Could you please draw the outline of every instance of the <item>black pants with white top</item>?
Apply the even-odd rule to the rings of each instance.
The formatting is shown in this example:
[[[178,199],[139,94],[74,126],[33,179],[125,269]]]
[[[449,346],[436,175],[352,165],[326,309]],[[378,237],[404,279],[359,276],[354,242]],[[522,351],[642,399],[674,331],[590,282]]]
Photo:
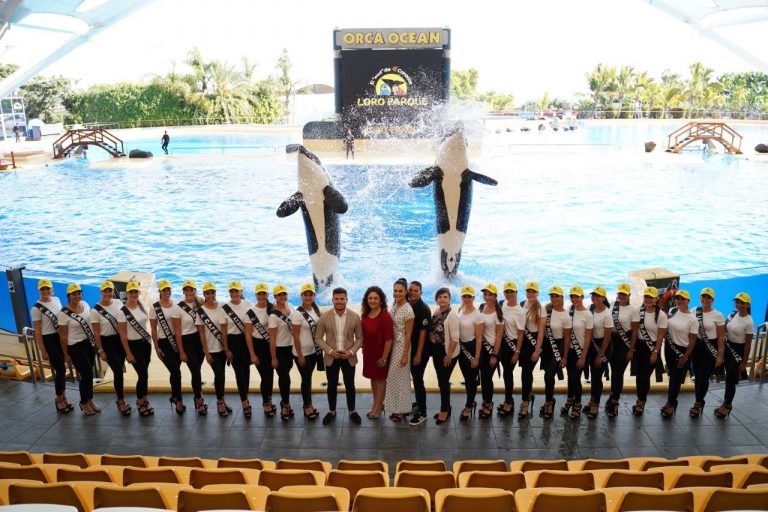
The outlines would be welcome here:
[[[476,347],[476,340],[466,342],[460,342],[461,350],[459,354],[459,366],[464,379],[466,394],[466,400],[465,407],[471,409],[474,405],[478,384],[479,368],[472,368],[472,361],[465,355],[468,353],[474,358]]]
[[[725,351],[726,381],[724,397],[724,405],[731,405],[736,391],[736,387],[740,378],[740,372],[739,368],[740,364],[732,354],[731,349],[743,360],[745,356],[744,350],[746,345],[742,343],[734,343],[726,342],[727,344]]]
[[[79,380],[80,404],[87,404],[93,397],[93,382],[94,374],[93,370],[94,364],[94,351],[93,346],[87,339],[68,346],[68,352],[74,366],[78,373],[80,381]]]
[[[124,368],[126,356],[124,348],[121,342],[119,334],[108,336],[101,336],[101,343],[107,359],[107,363],[113,373],[113,386],[118,399],[124,399]]]
[[[61,395],[65,392],[66,380],[66,370],[64,358],[58,333],[54,332],[43,336],[43,344],[47,353],[51,368],[54,374],[55,390],[56,396]]]
[[[148,369],[151,359],[152,347],[150,343],[142,339],[137,340],[128,340],[129,347],[134,357],[135,361],[133,365],[137,374],[136,393],[137,398],[142,399],[148,394]]]
[[[713,374],[715,369],[716,357],[706,345],[708,341],[710,346],[717,347],[718,342],[717,339],[709,340],[705,341],[697,337],[697,341],[692,354],[694,374],[695,376],[695,398],[697,402],[704,402],[709,388],[710,379]]]
[[[687,349],[686,347],[675,345],[674,350],[669,344],[669,340],[665,344],[665,357],[669,379],[668,397],[667,402],[676,406],[681,387],[690,368],[690,363],[688,362],[681,367],[677,366],[680,360]],[[677,354],[678,351],[681,355],[679,358]]]

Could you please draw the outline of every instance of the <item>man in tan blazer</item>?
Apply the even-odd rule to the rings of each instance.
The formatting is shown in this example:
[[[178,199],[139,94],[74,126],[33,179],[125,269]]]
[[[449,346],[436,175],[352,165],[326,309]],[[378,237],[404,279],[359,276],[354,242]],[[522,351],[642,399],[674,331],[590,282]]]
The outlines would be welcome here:
[[[329,407],[329,411],[323,418],[322,425],[327,425],[334,421],[336,416],[337,390],[340,370],[343,376],[350,421],[358,425],[362,422],[359,415],[355,410],[356,393],[355,388],[355,366],[357,362],[356,354],[362,344],[363,336],[361,323],[359,315],[352,311],[347,309],[347,291],[342,288],[335,288],[332,295],[333,309],[322,314],[317,323],[315,342],[324,352],[324,360],[327,378],[327,392]]]

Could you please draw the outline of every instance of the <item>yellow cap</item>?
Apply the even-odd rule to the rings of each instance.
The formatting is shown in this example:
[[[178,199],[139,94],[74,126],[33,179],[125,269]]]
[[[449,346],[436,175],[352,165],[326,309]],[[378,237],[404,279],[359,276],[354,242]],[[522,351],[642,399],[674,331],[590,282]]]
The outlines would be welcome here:
[[[508,281],[503,284],[503,290],[504,292],[508,291],[512,291],[516,292],[518,291],[516,283],[512,281]]]
[[[487,291],[495,295],[497,295],[497,288],[494,284],[490,283],[488,283],[481,289],[481,293]]]
[[[51,289],[53,288],[51,280],[47,279],[40,279],[38,282],[38,289],[41,289],[46,287]]]
[[[187,280],[186,282],[185,280],[182,286],[182,289],[190,287],[189,288],[197,289],[196,288],[196,284],[195,282],[191,280]]]
[[[300,289],[301,293],[302,294],[309,291],[310,292],[315,293],[315,288],[313,284],[309,283],[306,283],[302,285]]]
[[[681,297],[687,300],[690,300],[690,294],[687,290],[683,290],[681,289],[676,292],[675,297]]]
[[[67,295],[78,291],[82,291],[80,286],[75,283],[73,283],[67,286]]]
[[[644,296],[649,296],[654,298],[658,298],[658,292],[657,288],[653,287],[645,287],[643,293]]]
[[[467,286],[462,287],[460,292],[461,296],[469,295],[474,297],[475,295],[475,291],[473,287],[469,285],[465,285]]]
[[[136,291],[140,291],[140,283],[137,281],[129,281],[127,284],[126,288],[126,292]]]
[[[549,294],[552,295],[558,295],[563,296],[564,292],[562,288],[558,286],[551,286],[549,290]]]
[[[235,290],[242,291],[243,289],[242,283],[238,281],[231,281],[228,285],[227,290]]]
[[[172,288],[172,286],[170,280],[166,279],[162,279],[158,281],[158,290],[161,291],[167,288]]]
[[[110,289],[115,290],[115,286],[110,280],[106,280],[101,283],[100,287],[100,291],[105,291],[103,290]]]
[[[712,298],[713,300],[715,297],[715,293],[713,289],[709,287],[706,287],[701,290],[700,295],[701,296],[706,295]]]
[[[215,284],[211,282],[208,282],[203,285],[203,292],[212,291],[216,291],[216,289],[217,289]]]
[[[533,290],[537,292],[541,290],[540,289],[538,283],[534,281],[529,281],[531,282],[526,282],[525,287],[526,291],[529,290]]]
[[[598,295],[602,297],[607,297],[607,292],[605,288],[601,286],[596,286],[591,293],[593,295]]]
[[[279,284],[274,287],[273,291],[273,295],[276,296],[282,293],[288,293],[288,289],[285,285]]]
[[[256,294],[261,293],[268,293],[269,289],[268,285],[266,283],[260,282],[255,285],[255,292]]]
[[[577,285],[573,286],[569,289],[569,296],[571,295],[584,296],[584,292],[582,287]]]
[[[738,300],[745,303],[750,304],[751,304],[751,297],[747,293],[741,292],[734,297],[734,300]]]
[[[617,288],[617,293],[623,293],[627,295],[631,295],[631,288],[629,284],[627,283],[620,283]]]

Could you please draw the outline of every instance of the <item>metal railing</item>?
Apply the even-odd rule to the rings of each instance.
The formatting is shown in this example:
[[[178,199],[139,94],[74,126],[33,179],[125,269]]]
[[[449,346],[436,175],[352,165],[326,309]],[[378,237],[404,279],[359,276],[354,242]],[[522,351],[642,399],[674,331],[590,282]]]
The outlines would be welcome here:
[[[758,325],[755,333],[752,352],[752,359],[750,371],[750,380],[754,382],[756,379],[755,373],[758,366],[758,354],[761,354],[759,368],[759,381],[762,385],[766,370],[766,358],[768,355],[768,322]]]
[[[34,337],[34,329],[28,327],[23,328],[20,338],[24,346],[27,357],[28,365],[31,371],[32,380],[36,383],[38,380],[38,369],[39,371],[39,380],[44,383],[45,379],[45,369],[43,363],[43,359]]]

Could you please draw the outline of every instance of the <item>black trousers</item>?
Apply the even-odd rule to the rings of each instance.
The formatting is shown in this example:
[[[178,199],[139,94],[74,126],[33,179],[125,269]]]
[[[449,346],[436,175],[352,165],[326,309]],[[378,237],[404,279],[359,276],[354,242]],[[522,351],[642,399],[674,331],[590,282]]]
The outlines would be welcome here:
[[[277,369],[279,390],[281,397],[281,404],[289,404],[290,400],[290,390],[291,384],[290,371],[293,365],[293,361],[292,346],[286,346],[284,347],[276,347],[276,353],[279,365]]]
[[[623,391],[625,371],[628,365],[626,358],[628,352],[628,348],[621,338],[617,333],[612,333],[611,348],[611,355],[609,359],[611,371],[611,390],[610,399],[617,401],[619,400]]]
[[[481,391],[483,402],[492,402],[494,392],[493,375],[497,368],[498,364],[498,358],[496,364],[492,366],[490,361],[491,357],[484,345],[481,351],[481,355],[479,367]]]
[[[633,363],[635,367],[636,387],[637,399],[641,401],[646,401],[650,388],[650,381],[656,365],[650,363],[651,351],[642,339],[638,339],[636,343],[636,348],[633,359]],[[662,357],[659,352],[656,357]]]
[[[545,339],[542,345],[541,358],[541,368],[544,372],[545,392],[545,400],[550,401],[554,400],[555,377],[558,373],[560,362],[556,357],[550,341]],[[556,346],[561,357],[563,353],[563,338],[554,340]]]
[[[301,378],[301,391],[303,403],[303,407],[306,408],[312,406],[312,375],[316,365],[317,357],[316,352],[309,355],[305,355],[305,365],[303,366],[299,365],[297,357],[293,357]]]
[[[440,411],[447,412],[450,407],[450,379],[457,362],[458,357],[462,357],[461,355],[451,359],[448,368],[444,364],[444,360],[446,353],[444,344],[432,344],[431,351],[434,369],[437,377],[440,393],[441,402]]]
[[[432,344],[427,337],[423,345],[421,360],[419,365],[411,364],[411,373],[416,403],[422,414],[426,415],[426,389],[424,383],[424,375],[427,365],[432,354]],[[411,361],[413,361],[417,347],[411,345]]]
[[[583,372],[584,368],[577,368],[577,363],[579,358],[574,349],[570,347],[567,363],[567,394],[568,398],[573,398],[575,403],[581,403],[583,388],[581,381],[581,376]]]
[[[533,372],[536,365],[531,359],[535,348],[526,337],[523,341],[519,361],[521,369],[521,401],[528,401],[532,395],[533,385]],[[538,336],[537,332],[530,333],[534,340]]]
[[[231,363],[235,373],[237,387],[241,402],[248,400],[248,396],[250,377],[250,364],[251,366],[250,354],[243,334],[227,334],[228,349],[232,354],[232,361]]]
[[[514,378],[513,374],[516,364],[511,362],[511,358],[514,352],[505,341],[502,341],[499,356],[499,361],[502,367],[503,372],[505,402],[510,403],[514,403]],[[516,339],[512,342],[516,344]]]
[[[679,358],[671,346],[669,346],[669,342],[665,342],[664,346],[667,371],[669,377],[668,390],[668,397],[667,402],[671,404],[677,404],[681,387],[690,368],[690,362],[687,362],[682,368],[677,365],[687,349],[686,347],[675,345],[675,349],[681,354]]]
[[[356,394],[354,376],[355,378],[355,367],[350,364],[349,360],[338,359],[334,359],[332,365],[326,365],[327,387],[327,393],[329,408],[332,412],[336,410],[337,400],[337,391],[340,371],[342,373],[345,388],[347,407],[350,412],[355,410]]]
[[[151,359],[152,345],[142,339],[137,340],[128,340],[129,347],[135,359],[134,368],[137,374],[136,393],[137,398],[141,399],[148,394],[148,369]]]
[[[600,402],[604,386],[603,379],[608,370],[608,361],[603,362],[601,365],[597,365],[600,361],[597,359],[598,351],[594,345],[602,346],[604,338],[595,338],[589,347],[586,359],[586,365],[590,368],[591,378],[591,400],[596,403]],[[607,356],[606,359],[611,360]]]
[[[87,339],[68,346],[68,352],[73,364],[79,375],[80,404],[87,404],[93,397],[93,382],[94,374],[93,369],[95,361],[94,358],[94,350],[92,344]]]
[[[119,334],[108,336],[101,336],[101,343],[107,359],[107,363],[113,374],[113,385],[118,399],[124,399],[124,368],[126,356],[124,348],[121,342]]]
[[[163,357],[161,360],[170,373],[169,378],[171,389],[171,396],[178,401],[182,400],[181,383],[181,362],[179,353],[174,350],[170,342],[165,338],[158,339],[158,345],[163,353]]]
[[[743,360],[745,356],[744,352],[745,344],[739,344],[726,342],[728,346],[726,347],[725,352],[726,380],[724,399],[724,404],[731,405],[736,391],[736,387],[740,379],[740,372],[739,368],[740,364],[733,356],[730,349],[732,348]]]
[[[272,360],[270,346],[269,342],[265,340],[256,338],[252,338],[252,342],[254,347],[254,351],[259,360],[257,367],[260,377],[260,388],[263,404],[268,404],[271,402],[274,383],[274,370],[271,365]]]
[[[204,353],[198,332],[182,336],[182,343],[187,359],[186,363],[191,375],[191,382],[194,398],[202,398],[202,385],[201,368],[204,358]]]
[[[61,395],[65,392],[66,380],[66,371],[65,362],[58,333],[53,333],[42,336],[43,345],[48,355],[49,363],[54,375],[55,392],[57,396]],[[118,341],[119,344],[119,336]]]
[[[218,401],[224,400],[225,384],[225,372],[227,360],[226,354],[224,350],[217,352],[211,352],[210,354],[213,360],[210,364],[214,373],[214,385],[216,397]]]
[[[716,359],[707,346],[704,340],[698,338],[692,354],[694,374],[695,376],[695,400],[698,402],[704,402],[709,388],[710,379],[714,372],[715,368]],[[710,345],[717,348],[717,339],[712,340],[708,340]]]
[[[471,362],[464,353],[465,350],[474,357],[476,346],[475,340],[468,342],[459,342],[462,349],[458,357],[459,361],[458,363],[465,383],[466,399],[465,407],[472,408],[475,403],[475,399],[477,391],[479,375],[479,368],[472,368]]]

